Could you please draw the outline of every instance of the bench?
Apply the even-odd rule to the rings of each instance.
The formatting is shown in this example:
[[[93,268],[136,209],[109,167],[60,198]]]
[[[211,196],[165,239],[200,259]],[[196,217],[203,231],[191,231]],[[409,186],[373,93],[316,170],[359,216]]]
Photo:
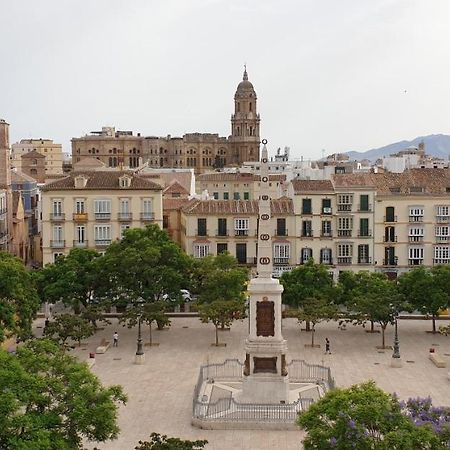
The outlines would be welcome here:
[[[109,349],[110,345],[110,341],[108,341],[104,339],[102,339],[102,340],[99,346],[98,346],[96,350],[96,354],[103,354]]]
[[[441,368],[445,368],[446,366],[446,362],[438,353],[434,352],[429,354],[429,359],[433,362],[436,367]]]

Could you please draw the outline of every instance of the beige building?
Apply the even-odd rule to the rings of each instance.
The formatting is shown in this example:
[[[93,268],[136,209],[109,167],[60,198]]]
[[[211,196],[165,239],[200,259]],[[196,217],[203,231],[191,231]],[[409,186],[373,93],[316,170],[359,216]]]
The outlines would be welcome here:
[[[12,202],[11,179],[9,138],[9,124],[4,120],[0,118],[0,250],[9,251],[10,247],[11,232],[12,226]]]
[[[45,157],[45,175],[53,175],[62,174],[63,158],[62,145],[53,142],[53,140],[47,139],[22,139],[20,142],[12,144],[11,149],[11,164],[12,168],[16,168],[18,170],[28,174],[22,168],[22,156],[34,151],[41,154]]]
[[[162,190],[161,186],[130,171],[90,171],[73,173],[66,177],[45,185],[42,189],[42,235],[43,265],[53,262],[57,256],[68,253],[72,247],[93,248],[102,253],[112,241],[120,239],[124,230],[130,228],[143,227],[148,224],[157,223],[161,228],[163,224],[162,201]]]
[[[259,161],[260,117],[257,111],[257,96],[245,69],[242,81],[238,84],[234,98],[235,107],[231,119],[231,135],[227,137],[222,137],[214,133],[188,133],[180,137],[162,137],[134,135],[132,131],[120,131],[112,127],[103,127],[101,131],[95,131],[83,137],[72,139],[72,162],[76,163],[88,156],[92,156],[100,160],[108,167],[124,167],[135,168],[144,163],[156,168],[193,168],[198,173],[230,165],[239,166],[245,161]]]
[[[35,179],[39,183],[45,183],[48,176],[46,172],[46,160],[45,156],[38,152],[34,150],[30,152],[23,154],[21,158],[21,167],[20,172]]]

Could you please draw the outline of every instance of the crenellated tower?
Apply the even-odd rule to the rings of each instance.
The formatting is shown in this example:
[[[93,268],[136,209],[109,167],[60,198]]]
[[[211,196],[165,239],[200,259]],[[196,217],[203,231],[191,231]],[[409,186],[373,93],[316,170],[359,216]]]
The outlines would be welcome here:
[[[235,110],[231,117],[231,134],[230,139],[232,143],[232,162],[239,165],[246,161],[259,161],[260,129],[260,117],[257,111],[257,98],[256,93],[252,84],[248,79],[248,75],[245,67],[242,81],[238,85],[234,98],[235,106]]]

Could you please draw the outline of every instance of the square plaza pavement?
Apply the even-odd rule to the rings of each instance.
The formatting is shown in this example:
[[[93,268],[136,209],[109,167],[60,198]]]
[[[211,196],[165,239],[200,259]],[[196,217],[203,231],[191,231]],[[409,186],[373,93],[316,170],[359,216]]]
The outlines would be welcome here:
[[[161,344],[156,347],[145,347],[145,365],[133,364],[136,347],[137,328],[129,329],[117,324],[116,320],[88,340],[86,346],[72,352],[82,360],[86,360],[103,338],[112,341],[113,332],[117,330],[119,334],[119,346],[108,350],[104,355],[96,355],[96,363],[92,369],[105,385],[121,384],[128,396],[128,404],[120,408],[119,424],[122,431],[118,439],[98,446],[103,450],[132,450],[140,439],[146,440],[152,431],[187,439],[207,439],[210,443],[205,447],[209,450],[238,450],[301,449],[302,431],[200,430],[190,425],[193,391],[201,364],[219,362],[227,358],[238,358],[242,361],[244,356],[243,347],[248,328],[248,321],[235,322],[229,331],[220,331],[219,338],[227,347],[214,347],[214,327],[209,324],[202,324],[198,318],[173,318],[170,329],[153,332],[153,340]],[[296,319],[283,319],[283,335],[288,341],[288,359],[304,359],[308,362],[323,364],[331,367],[337,386],[344,387],[371,379],[387,392],[395,392],[402,398],[431,395],[434,405],[450,405],[450,381],[447,377],[450,367],[450,337],[426,333],[431,327],[431,321],[417,320],[399,320],[400,349],[403,362],[403,368],[390,368],[392,350],[379,351],[376,346],[381,344],[381,334],[366,333],[362,327],[349,325],[345,331],[339,330],[336,322],[317,324],[315,338],[323,347],[312,349],[304,346],[311,341],[311,333],[301,332]],[[428,358],[429,350],[433,345],[447,362],[447,368],[436,368]],[[324,342],[326,336],[331,340],[331,355],[324,355]],[[386,345],[393,342],[393,327],[388,327],[386,334]],[[148,327],[143,327],[143,340],[148,342]],[[437,325],[446,325],[449,321],[439,321]]]

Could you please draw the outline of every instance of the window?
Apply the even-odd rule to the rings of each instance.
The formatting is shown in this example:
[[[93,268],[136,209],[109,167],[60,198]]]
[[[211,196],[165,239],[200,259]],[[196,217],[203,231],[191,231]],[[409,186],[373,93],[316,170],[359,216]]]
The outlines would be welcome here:
[[[194,244],[194,257],[197,258],[202,258],[207,257],[210,251],[210,247],[209,244],[205,243],[196,243],[198,244]]]
[[[332,237],[332,234],[331,221],[327,220],[328,221],[322,221],[322,226],[321,233],[322,237]]]
[[[163,229],[168,229],[169,227],[169,216],[167,215],[163,215]]]
[[[197,225],[198,227],[197,232],[197,236],[206,236],[207,234],[207,219],[205,218],[198,218],[197,221]]]
[[[111,241],[111,230],[110,225],[96,225],[94,228],[94,234],[96,245],[108,245]]]
[[[131,178],[128,176],[123,176],[121,177],[120,178],[120,182],[119,184],[121,188],[127,188],[131,186]],[[130,164],[131,167],[134,167],[132,166],[134,165]],[[133,158],[130,158],[130,162],[132,159]]]
[[[385,228],[385,234],[384,241],[387,242],[396,242],[397,240],[397,238],[395,234],[395,227],[393,226],[388,226],[386,227]]]
[[[360,221],[359,237],[366,237],[371,236],[371,232],[369,229],[369,219],[367,218],[361,218]]]
[[[52,207],[52,212],[53,216],[62,216],[63,206],[63,204],[61,200],[53,200]]]
[[[84,225],[77,225],[75,229],[75,243],[78,244],[84,244],[86,240],[86,229]]]
[[[153,207],[152,205],[153,203],[151,198],[146,198],[142,200],[142,218],[145,219],[153,219],[154,215],[153,211]]]
[[[369,202],[369,196],[366,194],[362,194],[361,196],[360,194],[360,199],[359,210],[364,212],[365,211],[370,211]]]
[[[439,205],[438,207],[437,205],[437,210],[436,217],[438,222],[449,222],[450,220],[450,206],[446,205]]]
[[[96,218],[109,218],[109,217],[111,213],[111,200],[95,200],[94,205],[94,210]]]
[[[312,200],[310,199],[302,199],[302,214],[312,214]]]
[[[372,261],[371,260],[369,256],[369,245],[365,244],[361,245],[358,245],[358,263],[361,264],[368,264]]]
[[[130,226],[129,224],[121,224],[120,227],[120,238],[121,240],[124,236],[124,232],[131,227]]]
[[[233,197],[234,200],[240,200],[240,193],[238,192],[234,192]]]
[[[353,195],[349,194],[339,194],[338,197],[338,211],[352,211]]]
[[[423,241],[424,235],[424,228],[420,227],[412,227],[410,228],[409,229],[409,241],[412,242],[418,242]]]
[[[322,199],[322,214],[328,215],[332,214],[331,201],[331,199]]]
[[[120,209],[120,213],[125,214],[129,214],[130,211],[129,200],[128,198],[122,198],[124,199],[120,199],[119,207]]]
[[[213,194],[213,198],[217,200],[219,199],[219,193],[218,192],[214,192]]]
[[[338,236],[343,237],[351,237],[352,235],[352,231],[353,219],[350,217],[339,217],[338,220]]]
[[[409,259],[409,265],[420,265],[423,263],[424,253],[424,248],[422,247],[409,247],[408,251]]]
[[[385,221],[388,222],[397,222],[395,214],[394,216],[395,211],[394,207],[386,207],[385,214]]]
[[[217,255],[224,253],[228,251],[228,247],[227,243],[217,243]]]
[[[409,221],[412,222],[422,222],[423,220],[424,212],[424,208],[420,206],[421,207],[417,207],[413,206],[415,207],[409,207]]]
[[[300,264],[303,264],[313,257],[313,252],[311,248],[306,247],[301,249],[300,262]]]
[[[244,200],[249,200],[250,198],[249,192],[244,192],[243,197],[244,195]]]
[[[277,224],[276,235],[279,236],[287,236],[286,221],[286,219],[284,218],[277,218]]]
[[[332,250],[329,248],[324,248],[320,250],[320,262],[321,264],[330,265],[332,264]]]
[[[52,231],[52,235],[53,239],[51,245],[53,247],[64,247],[63,227],[60,225],[54,225]]]
[[[397,265],[397,256],[395,256],[395,247],[385,247],[385,254],[384,265]]]
[[[217,235],[220,236],[226,236],[228,235],[227,224],[227,219],[225,218],[218,218],[218,230]]]
[[[450,241],[450,227],[448,226],[437,226],[436,228],[435,226],[435,231],[436,241],[439,242],[446,242]]]
[[[235,219],[235,235],[242,236],[246,236],[248,235],[249,225],[249,219],[247,218],[237,218],[239,219]]]
[[[75,213],[78,214],[84,214],[85,212],[85,200],[83,199],[76,199],[75,204]]]
[[[313,235],[312,225],[312,221],[308,220],[304,220],[303,222],[302,220],[302,237],[312,237]]]
[[[64,253],[60,252],[57,252],[53,253],[53,261],[56,262],[58,258],[64,255]]]
[[[286,264],[289,262],[290,254],[290,244],[286,243],[276,243],[278,244],[274,244],[273,250],[274,258],[274,264]]]
[[[434,263],[437,264],[450,264],[450,246],[438,246],[434,247]]]
[[[236,258],[239,264],[246,264],[247,262],[247,247],[246,243],[237,243],[236,246]]]
[[[351,244],[339,244],[337,245],[338,257],[338,264],[351,264],[352,262],[353,249],[353,245]]]
[[[224,192],[223,195],[223,199],[225,200],[229,200],[229,194],[228,192]]]

